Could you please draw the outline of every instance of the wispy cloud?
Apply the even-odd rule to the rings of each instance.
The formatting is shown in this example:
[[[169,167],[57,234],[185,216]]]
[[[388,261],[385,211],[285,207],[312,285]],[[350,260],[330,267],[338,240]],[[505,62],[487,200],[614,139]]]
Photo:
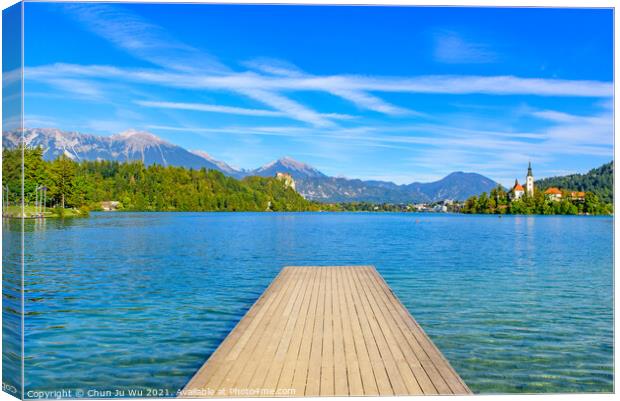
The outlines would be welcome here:
[[[279,113],[317,127],[335,127],[337,116],[315,110],[312,106],[290,98],[289,93],[306,91],[323,92],[344,99],[362,109],[393,116],[424,116],[404,106],[392,104],[379,96],[380,93],[474,94],[596,97],[611,98],[613,89],[611,82],[540,79],[509,76],[447,76],[377,77],[342,75],[317,76],[307,73],[286,61],[264,58],[243,63],[250,70],[239,72],[222,63],[214,56],[178,40],[162,28],[118,5],[102,4],[69,4],[62,8],[85,28],[133,56],[160,68],[125,68],[101,65],[81,65],[59,64],[27,68],[26,75],[27,79],[45,82],[60,89],[91,97],[98,95],[93,80],[155,85],[199,91],[224,91],[250,98],[269,107],[273,113]],[[438,56],[445,61],[488,61],[493,53],[485,46],[450,31],[443,31],[436,35]],[[235,110],[230,106],[220,105],[219,112],[228,113]]]
[[[610,113],[605,113],[592,116],[588,116],[576,115],[553,110],[540,110],[532,112],[533,116],[550,121],[560,123],[585,123],[610,126],[612,114]]]
[[[354,75],[342,73],[318,75],[283,60],[268,58],[255,59],[230,67],[205,51],[178,40],[162,28],[134,14],[121,5],[101,4],[72,5],[65,8],[84,28],[145,63],[141,68],[105,65],[49,64],[25,68],[25,80],[52,87],[51,93],[66,93],[122,108],[128,105],[141,105],[140,113],[158,108],[158,118],[153,120],[127,115],[116,119],[100,113],[88,123],[82,118],[75,124],[99,129],[120,130],[130,122],[160,132],[192,132],[211,138],[233,136],[250,149],[265,149],[267,143],[288,142],[323,160],[337,172],[339,167],[326,161],[353,158],[346,150],[355,145],[357,156],[390,148],[412,157],[409,166],[427,168],[416,172],[430,175],[452,170],[479,171],[497,179],[512,179],[514,167],[530,160],[553,165],[554,160],[585,155],[600,157],[612,156],[613,134],[613,83],[604,81],[528,78],[510,75],[426,75],[406,76]],[[490,111],[473,112],[469,108],[461,122],[452,115],[435,113],[431,116],[415,110],[416,106],[401,94],[447,95],[441,99],[460,99],[458,95],[486,95],[468,98],[466,102],[488,107],[491,102],[485,97],[522,95],[543,98],[531,101],[545,105],[550,109],[518,108],[498,101],[498,112],[511,108],[529,124],[511,126],[511,120],[494,117],[494,125],[482,117]],[[498,55],[488,44],[454,31],[436,32],[434,58],[441,63],[487,63],[497,61]],[[179,110],[256,117],[256,126],[205,126],[193,119],[197,114],[173,112]],[[558,98],[581,98],[580,104],[592,101],[584,116],[552,109]],[[326,96],[356,107],[356,117],[329,109],[331,102],[317,103],[314,99]],[[239,97],[243,102],[203,102],[207,93],[217,99]],[[179,93],[194,95],[197,102],[177,102]],[[378,177],[385,174],[369,167],[365,174]],[[278,127],[271,118],[293,120]],[[270,141],[269,136],[283,139]],[[463,109],[451,103],[450,108]],[[270,121],[262,127],[259,121]],[[104,95],[118,93],[114,98]],[[41,92],[42,85],[33,88]]]
[[[4,88],[6,88],[17,83],[21,82],[23,70],[20,68],[12,70],[3,72],[2,75],[2,84]]]
[[[187,89],[232,91],[239,92],[249,90],[274,91],[318,91],[331,93],[341,91],[358,91],[404,93],[450,94],[523,95],[608,98],[613,96],[613,84],[609,82],[580,80],[569,80],[534,78],[524,78],[512,76],[493,76],[443,75],[408,77],[370,77],[343,75],[300,77],[278,77],[266,76],[255,73],[233,73],[222,75],[188,74],[148,69],[134,69],[95,65],[86,66],[71,64],[55,64],[51,65],[26,68],[27,79],[43,81],[59,77],[80,76],[86,78],[144,83]]]
[[[290,114],[277,111],[262,109],[256,109],[225,106],[214,104],[176,102],[154,101],[143,101],[139,100],[134,103],[145,107],[182,110],[196,111],[228,114],[249,116],[262,117],[288,117]],[[329,113],[327,114],[320,114],[317,116],[331,119],[350,120],[355,116],[337,113]]]
[[[82,80],[69,78],[62,78],[53,78],[47,81],[48,84],[57,88],[65,92],[77,95],[82,98],[93,100],[103,99],[103,95],[100,89],[93,83],[86,80]]]
[[[390,104],[378,97],[363,91],[358,90],[336,89],[328,91],[332,94],[350,101],[360,107],[366,109],[390,115],[423,115],[420,113]]]
[[[58,122],[56,119],[45,116],[33,114],[25,114],[24,117],[24,127],[47,127],[49,128],[58,126]]]
[[[89,5],[67,5],[66,9],[87,29],[107,40],[137,58],[142,59],[169,70],[184,72],[192,75],[198,72],[217,74],[229,74],[233,71],[210,55],[175,39],[160,27],[151,23],[132,13],[125,11],[120,6],[110,5]],[[277,93],[270,92],[266,89],[254,88],[237,89],[238,92],[300,120],[319,126],[328,126],[334,124],[328,119],[320,116],[308,107],[302,105]]]
[[[81,23],[84,28],[107,40],[119,48],[139,59],[145,60],[153,64],[171,69],[183,71],[194,71],[198,65],[200,70],[213,72],[227,71],[226,67],[210,55],[175,39],[162,28],[145,20],[139,16],[124,9],[118,5],[87,3],[89,4],[65,4],[63,8],[65,13],[72,16]]]
[[[333,88],[332,90],[324,89],[331,94],[340,97],[353,103],[362,109],[366,109],[390,115],[409,115],[413,114],[420,115],[422,114],[400,107],[393,105],[378,97],[361,90]],[[299,68],[285,61],[269,59],[259,59],[244,63],[249,67],[260,72],[281,77],[299,78],[308,79],[317,77],[303,71]]]
[[[136,104],[146,107],[185,110],[219,113],[241,115],[252,116],[281,117],[287,115],[284,113],[270,110],[258,109],[253,109],[207,104],[202,104],[178,102],[148,101],[135,101]]]
[[[496,53],[492,51],[488,45],[471,40],[456,32],[452,31],[440,31],[435,34],[435,48],[434,52],[435,60],[442,63],[458,64],[475,63],[487,63],[496,61],[497,57]]]
[[[101,65],[86,65],[58,64],[27,68],[26,79],[46,83],[64,91],[93,99],[101,97],[100,90],[93,81],[116,83],[120,82],[155,85],[199,91],[224,91],[250,98],[272,109],[263,111],[244,111],[225,105],[202,110],[213,112],[253,115],[284,115],[317,127],[337,127],[338,114],[323,113],[290,97],[288,93],[305,91],[322,92],[344,99],[360,108],[392,116],[423,115],[406,107],[392,104],[381,98],[377,93],[471,94],[600,97],[611,97],[613,89],[610,82],[540,79],[509,76],[447,76],[377,77],[342,75],[319,76],[310,74],[283,60],[259,59],[244,63],[251,70],[240,72],[235,71],[207,53],[174,38],[167,31],[118,5],[102,4],[67,4],[62,8],[85,28],[133,56],[160,68],[125,68]],[[480,44],[467,41],[455,33],[446,31],[438,35],[437,55],[445,61],[480,61],[491,57],[490,51]]]
[[[238,89],[239,92],[283,112],[288,113],[291,117],[301,121],[307,122],[315,126],[322,127],[336,125],[331,121],[312,109],[290,99],[275,92],[257,88],[248,88],[246,89]]]

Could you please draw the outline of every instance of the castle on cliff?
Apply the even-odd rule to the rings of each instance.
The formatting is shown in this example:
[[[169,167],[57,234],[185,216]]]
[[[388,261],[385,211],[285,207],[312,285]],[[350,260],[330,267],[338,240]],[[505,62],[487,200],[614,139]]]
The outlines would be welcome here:
[[[284,182],[285,186],[294,189],[292,190],[296,190],[296,186],[295,182],[293,178],[290,174],[286,173],[278,172],[276,174],[276,179],[277,179]]]

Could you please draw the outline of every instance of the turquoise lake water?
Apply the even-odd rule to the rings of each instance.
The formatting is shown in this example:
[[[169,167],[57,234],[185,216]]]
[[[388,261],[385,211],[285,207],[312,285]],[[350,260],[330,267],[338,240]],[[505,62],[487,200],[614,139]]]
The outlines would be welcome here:
[[[174,395],[192,376],[285,265],[373,264],[396,294],[475,393],[550,392],[613,392],[613,219],[609,217],[570,216],[476,216],[437,214],[347,213],[94,213],[89,219],[26,221],[25,390],[91,389],[102,390],[164,389]],[[16,256],[19,233],[14,223],[4,221],[4,260]],[[14,264],[5,263],[5,291],[15,284]],[[7,305],[15,305],[9,291],[5,295],[4,318],[11,318]],[[19,373],[8,369],[5,376]]]

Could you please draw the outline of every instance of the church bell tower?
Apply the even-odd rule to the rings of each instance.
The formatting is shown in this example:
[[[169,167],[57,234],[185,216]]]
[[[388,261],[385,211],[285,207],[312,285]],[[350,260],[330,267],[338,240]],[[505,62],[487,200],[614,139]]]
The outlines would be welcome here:
[[[532,173],[531,162],[528,165],[528,170],[526,180],[526,192],[528,196],[533,196],[534,192],[534,178]]]

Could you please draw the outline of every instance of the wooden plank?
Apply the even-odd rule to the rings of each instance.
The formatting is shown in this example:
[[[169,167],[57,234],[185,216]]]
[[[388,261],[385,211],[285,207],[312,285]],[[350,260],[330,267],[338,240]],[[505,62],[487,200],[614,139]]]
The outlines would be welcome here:
[[[291,388],[294,389],[296,395],[301,396],[305,395],[307,382],[310,357],[315,323],[315,319],[319,296],[322,268],[318,266],[316,275],[313,285],[313,290],[306,322],[306,328],[301,335],[301,340],[300,349],[295,364],[294,373]]]
[[[314,317],[315,323],[312,338],[310,357],[307,376],[306,387],[304,395],[309,396],[318,396],[320,393],[321,376],[323,337],[324,314],[326,293],[326,268],[320,267],[320,281],[317,306]]]
[[[290,277],[296,271],[290,270],[288,274],[282,276],[282,287],[273,296],[273,301],[267,306],[261,309],[257,314],[257,318],[240,339],[229,351],[224,360],[219,363],[220,367],[207,382],[205,387],[209,389],[215,389],[221,395],[229,395],[232,383],[238,376],[245,365],[245,362],[251,357],[252,353],[256,346],[261,334],[271,321],[274,312],[286,297],[290,291],[290,286],[291,282]]]
[[[278,379],[277,389],[280,390],[294,388],[295,392],[299,391],[302,396],[305,389],[305,377],[304,380],[304,388],[298,389],[293,387],[294,373],[297,372],[297,366],[304,336],[308,329],[312,330],[313,321],[309,321],[310,310],[312,309],[313,302],[316,298],[315,288],[318,282],[317,278],[319,274],[319,269],[311,269],[312,273],[311,277],[307,283],[307,288],[303,305],[301,312],[293,333],[290,345],[284,357],[284,363]]]
[[[297,306],[291,315],[274,355],[268,370],[265,370],[265,376],[262,384],[262,388],[279,390],[278,384],[283,374],[283,369],[288,368],[291,379],[294,365],[286,365],[286,361],[295,361],[299,348],[299,342],[294,339],[299,338],[302,333],[311,292],[311,285],[304,285],[300,293],[300,300]],[[306,274],[304,281],[312,281],[316,274],[317,269],[306,269]],[[290,387],[290,383],[288,383],[286,388]]]
[[[370,292],[367,281],[371,279],[366,274],[369,269],[360,269],[359,278],[356,282],[360,296],[364,299],[364,303],[368,308],[368,314],[374,316],[373,323],[376,335],[382,344],[381,349],[382,354],[391,356],[383,359],[394,363],[386,364],[386,368],[389,364],[390,379],[396,395],[417,394],[422,394],[423,392],[415,377],[410,366],[410,362],[405,359],[399,343],[395,335],[392,331],[396,332],[394,322],[388,319],[389,315],[385,314],[379,307],[373,293]]]
[[[303,293],[304,283],[310,269],[301,269],[301,275],[296,281],[293,295],[288,303],[282,313],[277,313],[275,319],[271,336],[266,332],[253,355],[251,361],[246,365],[242,376],[243,380],[238,380],[235,384],[236,387],[242,388],[247,387],[268,389],[263,386],[269,371],[266,367],[270,367],[275,358],[275,354],[281,342],[287,341],[287,332],[286,328],[294,323],[298,314],[298,309],[303,298]],[[270,387],[275,389],[275,385]]]
[[[338,272],[342,280],[342,291],[344,295],[347,311],[351,324],[349,328],[350,332],[346,334],[352,335],[358,360],[364,395],[379,395],[379,391],[365,341],[362,333],[361,324],[356,310],[354,304],[350,290],[348,286],[348,278],[345,273],[345,269],[339,269]]]
[[[343,332],[343,319],[340,308],[340,292],[338,286],[337,269],[330,269],[331,284],[332,292],[332,311],[333,333],[333,344],[334,382],[334,395],[351,395],[348,384],[347,367],[347,362],[345,354],[345,342]],[[359,368],[356,363],[358,382],[359,389],[358,390],[360,396],[362,392],[361,381],[359,377]]]
[[[213,377],[217,371],[223,368],[221,363],[226,357],[231,348],[238,343],[239,339],[246,333],[251,332],[253,325],[256,321],[261,319],[264,315],[262,311],[268,309],[274,298],[278,293],[284,282],[283,278],[291,271],[285,268],[278,275],[247,313],[237,324],[231,332],[215,351],[209,359],[210,364],[205,363],[187,384],[185,388],[196,388],[194,389],[206,388],[207,381]]]
[[[287,296],[282,298],[281,301],[264,322],[264,323],[250,341],[252,345],[241,355],[237,355],[237,362],[234,367],[220,386],[235,390],[255,388],[250,386],[250,382],[253,374],[259,366],[259,362],[264,363],[263,356],[273,337],[280,335],[279,328],[283,321],[283,317],[292,306],[295,300],[295,296],[298,292],[297,290],[300,283],[299,277],[303,276],[303,269],[295,269],[293,274],[288,277]]]
[[[411,334],[399,315],[394,306],[387,297],[383,296],[376,284],[376,279],[370,271],[365,272],[369,277],[367,289],[369,294],[372,294],[380,310],[380,312],[386,319],[389,318],[393,324],[394,330],[393,334],[402,352],[402,357],[407,361],[412,372],[423,394],[439,394],[423,367],[416,352],[412,349],[407,336]],[[451,392],[447,388],[446,393]]]
[[[357,396],[365,395],[360,368],[360,363],[358,359],[353,332],[354,333],[352,320],[353,316],[350,312],[346,300],[345,295],[344,278],[342,269],[336,269],[335,273],[337,284],[337,289],[339,308],[339,312],[341,319],[343,341],[346,365],[347,381],[348,391],[348,395]],[[374,394],[378,394],[372,369],[367,374],[372,382],[373,388],[375,389]],[[336,394],[347,394],[344,392]]]
[[[181,397],[310,396],[453,394],[470,394],[469,389],[372,266],[285,267],[243,318],[186,386]]]
[[[365,309],[355,288],[354,277],[351,273],[349,268],[345,266],[345,275],[347,278],[348,291],[351,295],[360,322],[361,330],[367,350],[370,361],[375,377],[379,393],[379,395],[394,395],[394,391],[390,379],[388,370],[392,370],[386,365],[391,365],[391,361],[388,356],[384,359],[381,354],[377,339],[371,327],[370,319]],[[392,380],[400,380],[400,377],[393,377]]]
[[[426,354],[433,364],[440,378],[447,383],[454,394],[467,394],[471,393],[468,387],[437,348],[404,306],[395,296],[383,278],[377,274],[376,277],[377,281],[383,290],[388,299],[394,304],[396,309],[409,328],[411,332],[422,349],[421,355]],[[446,394],[447,392],[440,391],[441,394]]]
[[[325,269],[325,302],[323,318],[322,348],[321,359],[320,384],[320,396],[331,396],[335,395],[334,356],[333,315],[333,292],[332,281],[333,269]]]
[[[405,334],[411,348],[425,370],[431,381],[439,394],[452,394],[452,391],[446,383],[444,379],[436,368],[434,364],[428,356],[426,352],[419,343],[416,334],[414,333],[417,329],[411,326],[408,312],[403,307],[401,308],[395,307],[396,312],[401,321],[407,328]],[[391,297],[391,291],[388,287],[389,294],[387,298],[389,303],[393,306],[396,306],[397,301],[395,297]],[[384,290],[383,285],[379,289]]]

